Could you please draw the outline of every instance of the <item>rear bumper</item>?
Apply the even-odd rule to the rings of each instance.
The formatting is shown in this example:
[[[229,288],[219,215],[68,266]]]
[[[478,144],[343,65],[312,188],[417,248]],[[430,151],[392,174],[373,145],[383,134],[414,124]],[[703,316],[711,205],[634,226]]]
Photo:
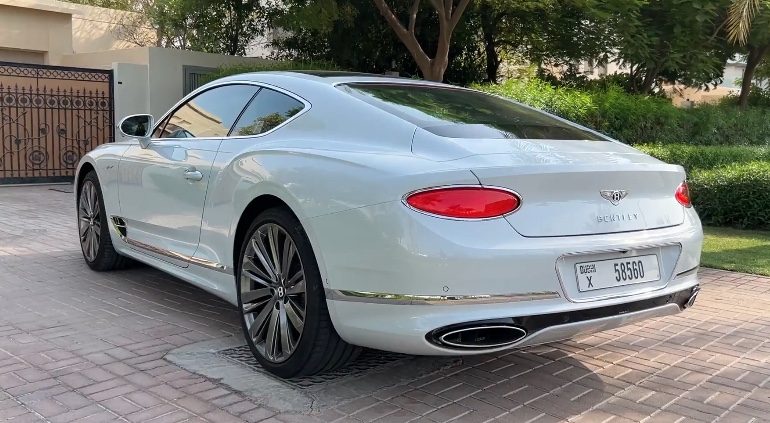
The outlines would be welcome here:
[[[330,300],[335,320],[344,324],[334,324],[341,337],[351,343],[371,348],[417,355],[465,355],[480,354],[526,347],[569,339],[577,336],[611,329],[647,320],[676,314],[691,306],[699,290],[698,274],[692,274],[673,281],[668,289],[633,298],[627,298],[622,302],[608,300],[589,304],[570,303],[560,299],[509,303],[443,306],[386,304],[345,300]],[[456,348],[442,344],[438,336],[442,333],[457,328],[484,325],[508,325],[524,329],[526,336],[516,342],[499,347],[481,348]]]
[[[326,297],[334,326],[342,338],[353,344],[379,349],[419,355],[436,355],[481,353],[558,340],[569,334],[610,328],[646,318],[666,315],[676,311],[668,303],[652,304],[643,309],[626,310],[581,321],[564,321],[530,332],[517,344],[498,348],[456,351],[428,341],[427,334],[447,326],[481,321],[551,315],[558,316],[666,297],[690,290],[699,284],[696,270],[700,262],[703,234],[697,214],[691,209],[685,210],[685,224],[661,229],[588,236],[542,238],[523,238],[503,218],[472,222],[435,218],[407,210],[401,203],[384,203],[306,220],[314,236],[316,253],[323,262]],[[575,265],[588,261],[625,257],[652,253],[659,257],[660,278],[651,282],[586,291],[579,290],[575,272]]]

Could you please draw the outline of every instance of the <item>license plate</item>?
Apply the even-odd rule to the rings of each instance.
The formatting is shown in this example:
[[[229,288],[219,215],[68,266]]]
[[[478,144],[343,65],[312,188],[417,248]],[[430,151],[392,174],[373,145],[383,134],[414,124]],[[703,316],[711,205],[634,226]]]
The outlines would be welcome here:
[[[575,267],[578,284],[578,288],[581,292],[604,289],[627,285],[656,281],[660,279],[660,272],[658,258],[655,254],[651,255],[637,256],[619,259],[612,259],[589,262],[577,263]]]

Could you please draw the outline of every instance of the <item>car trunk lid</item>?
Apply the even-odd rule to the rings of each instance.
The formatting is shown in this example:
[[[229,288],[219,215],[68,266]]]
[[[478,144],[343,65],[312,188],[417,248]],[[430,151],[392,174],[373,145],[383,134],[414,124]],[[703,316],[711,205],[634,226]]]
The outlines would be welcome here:
[[[674,196],[676,189],[685,178],[685,173],[680,166],[666,164],[623,144],[607,141],[534,140],[510,139],[450,139],[425,133],[416,134],[413,149],[416,154],[470,170],[476,175],[482,185],[506,188],[519,194],[523,205],[506,219],[518,233],[526,237],[546,237],[592,235],[647,230],[679,225],[684,222],[684,209]]]

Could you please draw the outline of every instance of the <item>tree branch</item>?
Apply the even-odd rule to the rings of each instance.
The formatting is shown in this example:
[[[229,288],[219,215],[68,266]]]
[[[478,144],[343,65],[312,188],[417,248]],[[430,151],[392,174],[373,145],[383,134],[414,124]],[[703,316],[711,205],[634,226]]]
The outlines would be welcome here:
[[[384,0],[373,0],[377,8],[396,33],[400,40],[405,44],[420,68],[429,67],[430,60],[420,45],[413,32],[407,30],[394,14]],[[409,26],[413,27],[410,16],[410,22]],[[431,0],[433,3],[435,0]]]
[[[408,32],[414,35],[416,22],[417,15],[419,10],[420,0],[414,0],[413,4],[409,10],[409,21]]]
[[[451,16],[449,28],[451,33],[455,29],[465,10],[470,2],[470,0],[461,0],[457,7],[454,11]]]

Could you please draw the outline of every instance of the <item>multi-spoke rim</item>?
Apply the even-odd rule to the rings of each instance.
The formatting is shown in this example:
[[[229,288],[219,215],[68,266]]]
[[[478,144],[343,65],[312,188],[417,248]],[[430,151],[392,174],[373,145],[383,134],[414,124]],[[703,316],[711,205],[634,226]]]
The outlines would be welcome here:
[[[101,212],[97,196],[96,188],[92,181],[85,181],[82,187],[80,197],[78,210],[80,243],[83,252],[89,262],[95,261],[99,250],[101,235]]]
[[[240,288],[243,317],[250,336],[259,354],[270,362],[279,363],[288,359],[296,349],[303,332],[307,305],[304,269],[294,241],[282,227],[273,223],[268,223],[259,227],[248,243],[242,262]]]

